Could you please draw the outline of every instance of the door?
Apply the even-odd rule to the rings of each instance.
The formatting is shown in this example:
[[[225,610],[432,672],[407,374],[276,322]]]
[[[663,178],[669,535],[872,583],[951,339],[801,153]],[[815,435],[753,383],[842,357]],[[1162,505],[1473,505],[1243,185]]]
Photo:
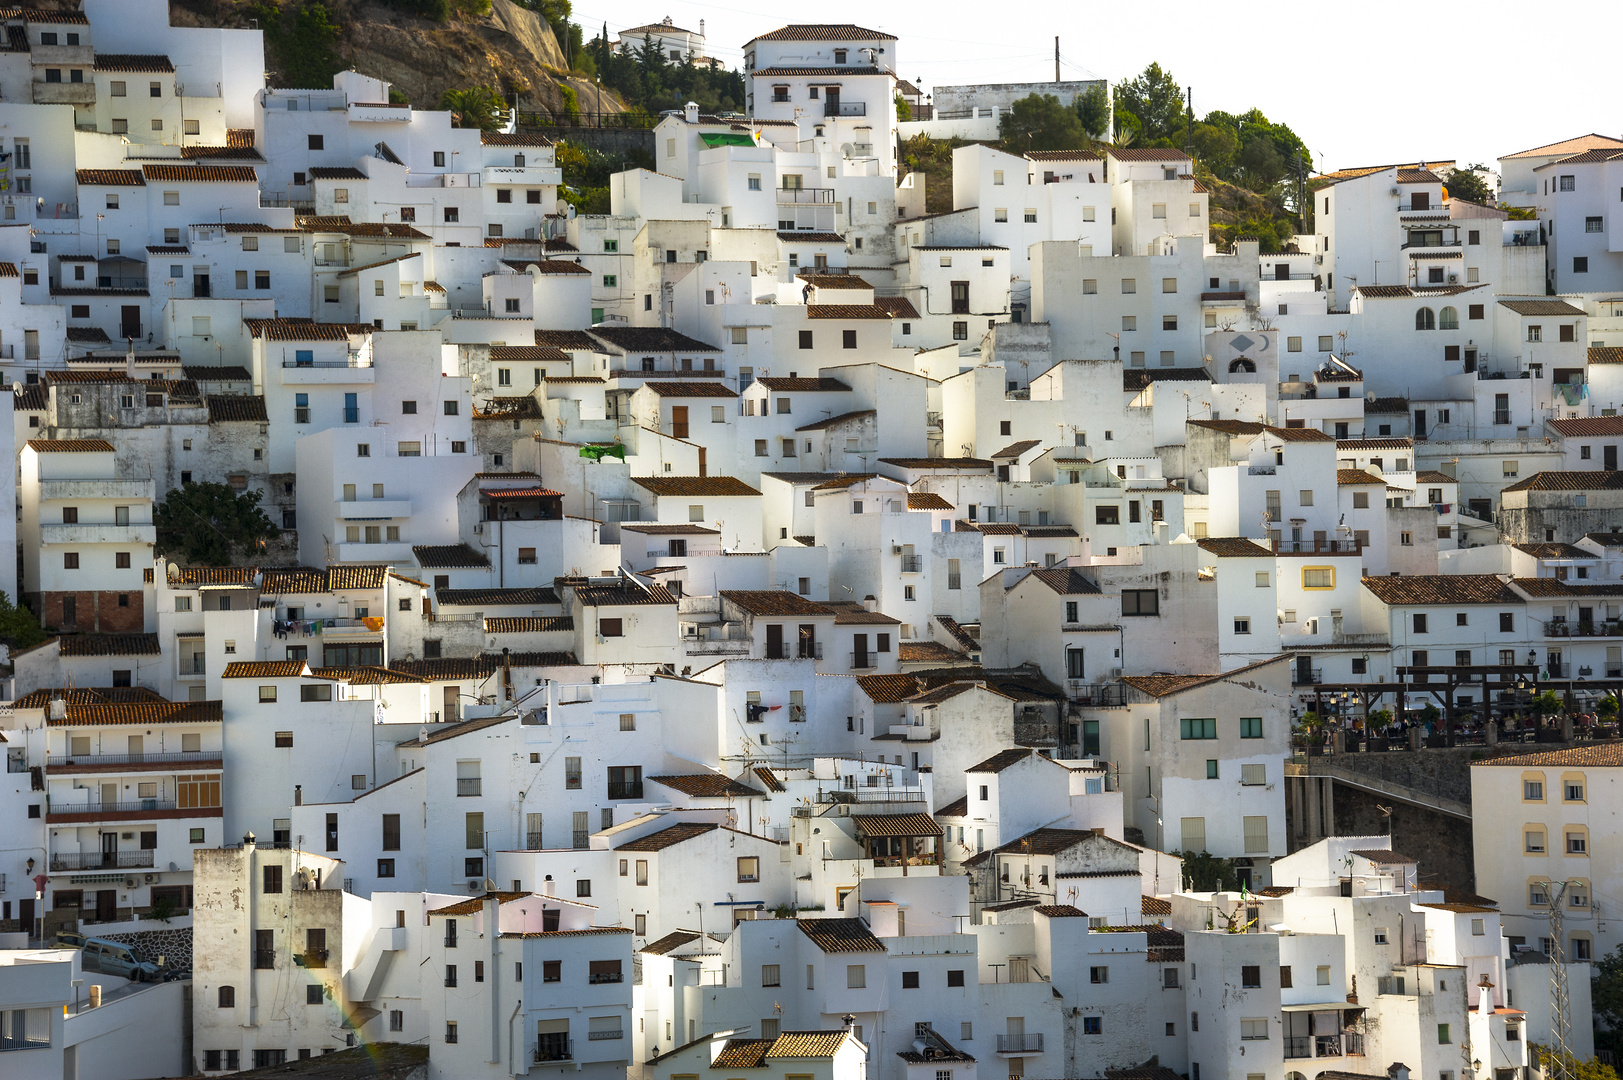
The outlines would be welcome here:
[[[686,439],[689,435],[689,410],[687,406],[672,406],[672,433],[675,438]]]
[[[458,719],[459,697],[459,689],[455,684],[444,686],[443,697],[443,710],[441,719],[446,722],[453,722]]]
[[[707,476],[707,451],[705,447],[698,447],[698,472],[701,477]]]
[[[100,785],[100,800],[104,808],[118,804],[118,783],[104,783]]]
[[[955,281],[950,283],[951,311],[955,314],[969,314],[969,283],[965,281]]]
[[[32,935],[35,912],[35,901],[31,898],[26,898],[18,901],[17,909],[19,925],[23,927],[25,931]]]
[[[1286,263],[1277,263],[1275,266],[1275,280],[1280,281],[1286,281],[1290,280],[1290,264]]]
[[[1025,983],[1030,982],[1030,961],[1028,957],[1011,956],[1008,961],[1009,967],[1009,982],[1014,983]],[[1011,1036],[1016,1033],[1010,1032]]]
[[[854,634],[853,639],[853,668],[861,669],[869,667],[868,638],[866,634]]]
[[[766,628],[766,647],[768,659],[779,659],[784,658],[783,643],[783,626],[778,624],[769,624]]]
[[[117,852],[118,844],[118,833],[114,831],[100,833],[101,859],[102,868],[117,868],[118,858]]]
[[[98,922],[110,922],[115,920],[117,912],[117,891],[112,889],[97,890],[96,897],[96,918]]]
[[[121,310],[121,325],[120,336],[127,338],[136,338],[141,336],[141,308],[137,305],[122,305]]]
[[[1416,409],[1414,412],[1414,438],[1419,439],[1424,439],[1427,435],[1427,414],[1426,410]]]
[[[825,116],[841,116],[840,103],[841,88],[836,86],[824,88],[825,102]]]
[[[210,276],[206,271],[194,270],[193,286],[194,298],[206,298],[210,296]]]
[[[135,762],[141,761],[144,755],[144,736],[132,735],[127,737],[127,749],[130,761]]]
[[[1311,663],[1312,657],[1299,654],[1296,658],[1297,672],[1295,681],[1297,685],[1309,685],[1313,683]]]
[[[1607,445],[1603,447],[1603,468],[1607,470],[1617,470],[1617,449],[1616,445]]]

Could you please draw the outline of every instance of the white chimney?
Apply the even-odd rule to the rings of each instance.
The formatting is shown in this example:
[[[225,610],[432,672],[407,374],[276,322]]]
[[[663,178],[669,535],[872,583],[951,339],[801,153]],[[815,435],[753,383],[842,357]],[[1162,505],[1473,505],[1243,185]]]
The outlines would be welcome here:
[[[698,124],[699,116],[699,107],[697,103],[690,101],[685,104],[685,117],[687,122],[691,124]]]
[[[548,874],[545,877],[542,887],[542,894],[546,896],[551,896],[555,895],[555,883],[552,875]]]
[[[705,37],[705,19],[699,19],[699,37],[701,38]]]

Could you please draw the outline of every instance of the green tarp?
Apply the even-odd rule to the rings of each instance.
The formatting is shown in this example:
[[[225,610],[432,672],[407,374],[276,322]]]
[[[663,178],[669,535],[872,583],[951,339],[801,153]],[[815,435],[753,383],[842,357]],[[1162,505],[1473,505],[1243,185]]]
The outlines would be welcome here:
[[[707,147],[730,146],[748,146],[752,147],[756,145],[755,139],[751,135],[730,133],[702,133],[701,138]]]

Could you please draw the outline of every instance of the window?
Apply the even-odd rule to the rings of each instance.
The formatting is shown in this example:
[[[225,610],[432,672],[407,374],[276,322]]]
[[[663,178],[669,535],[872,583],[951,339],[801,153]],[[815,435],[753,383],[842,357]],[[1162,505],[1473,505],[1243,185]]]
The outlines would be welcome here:
[[[1109,982],[1109,970],[1108,966],[1092,966],[1090,969],[1090,983],[1096,985],[1101,984],[1105,984]]]
[[[1265,854],[1269,851],[1268,828],[1268,818],[1264,816],[1244,816],[1243,821],[1244,849],[1247,854]]]
[[[1159,612],[1159,592],[1155,589],[1134,590],[1128,589],[1122,592],[1122,615],[1157,616]]]
[[[1180,719],[1180,737],[1184,740],[1208,740],[1217,738],[1216,726],[1217,722],[1215,718],[1186,718]]]
[[[741,883],[759,882],[760,878],[758,857],[738,857],[737,862],[737,880]]]
[[[1524,828],[1524,851],[1529,854],[1544,854],[1546,850],[1545,830],[1542,826]]]
[[[1439,1044],[1447,1044],[1451,1043],[1450,1030],[1450,1025],[1446,1023],[1439,1023],[1437,1026],[1437,1040]]]
[[[1102,1016],[1085,1016],[1083,1019],[1083,1034],[1097,1035],[1102,1034]],[[1020,1059],[1011,1059],[1011,1069],[1016,1061],[1022,1060]],[[1011,1077],[1016,1075],[1011,1071]]]
[[[291,748],[293,745],[293,734],[289,731],[283,731],[274,733],[274,741],[273,745],[277,748]]]
[[[1236,617],[1234,620],[1234,633],[1237,635],[1249,635],[1251,632],[1251,620],[1247,617]]]
[[[1242,988],[1261,988],[1260,965],[1243,965],[1241,969]]]
[[[1572,272],[1576,274],[1579,273],[1587,273],[1588,267],[1588,259],[1585,255],[1584,257],[1574,257],[1572,261],[1573,263]]]
[[[865,965],[847,965],[847,988],[865,988]]]
[[[280,894],[283,890],[283,868],[279,865],[268,865],[262,867],[262,879],[263,887],[262,891],[266,894]]]
[[[1563,785],[1565,802],[1584,802],[1584,786],[1582,780],[1564,780]]]
[[[300,689],[300,702],[324,702],[332,700],[332,685],[325,684],[303,685]]]
[[[1524,801],[1531,801],[1542,802],[1544,798],[1544,786],[1542,780],[1523,780],[1524,792]]]
[[[1268,1039],[1269,1023],[1268,1018],[1241,1018],[1241,1037],[1243,1041],[1262,1041]]]
[[[1098,505],[1095,516],[1097,525],[1120,525],[1120,507],[1112,505]]]

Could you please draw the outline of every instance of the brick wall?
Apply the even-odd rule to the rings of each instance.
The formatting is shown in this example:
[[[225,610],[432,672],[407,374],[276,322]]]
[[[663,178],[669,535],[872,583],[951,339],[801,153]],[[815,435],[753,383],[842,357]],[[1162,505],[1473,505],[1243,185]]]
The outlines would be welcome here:
[[[144,633],[144,593],[137,589],[128,592],[106,591],[44,592],[39,595],[39,613],[44,627],[95,633]],[[75,621],[70,625],[64,621],[64,598],[73,598]]]

